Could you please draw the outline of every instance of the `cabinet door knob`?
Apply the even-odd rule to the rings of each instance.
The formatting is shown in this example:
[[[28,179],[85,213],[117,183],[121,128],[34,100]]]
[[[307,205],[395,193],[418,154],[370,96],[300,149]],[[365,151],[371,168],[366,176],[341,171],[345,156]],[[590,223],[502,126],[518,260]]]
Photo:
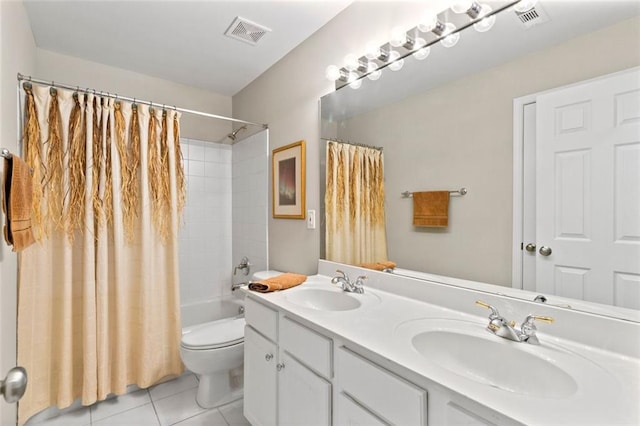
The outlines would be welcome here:
[[[536,245],[532,243],[528,243],[525,247],[526,251],[531,252],[535,252],[536,248]]]
[[[269,360],[273,359],[273,354],[266,354],[265,356],[265,360],[267,361],[271,361]]]
[[[543,256],[547,256],[551,255],[552,251],[552,250],[550,247],[546,246],[542,246],[541,248],[540,246],[539,253]]]
[[[283,363],[279,363],[278,365],[277,363],[277,369],[278,371],[282,371],[284,369],[285,365]]]

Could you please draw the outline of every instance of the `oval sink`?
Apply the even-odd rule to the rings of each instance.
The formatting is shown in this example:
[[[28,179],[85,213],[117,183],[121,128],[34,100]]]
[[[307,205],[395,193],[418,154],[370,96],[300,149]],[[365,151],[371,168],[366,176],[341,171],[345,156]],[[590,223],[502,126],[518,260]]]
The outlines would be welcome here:
[[[321,289],[299,289],[286,295],[286,299],[290,302],[306,308],[322,311],[344,311],[356,309],[361,306],[361,301],[357,298],[342,291],[333,291]]]
[[[413,347],[428,360],[453,373],[502,390],[525,395],[549,398],[564,398],[575,394],[578,388],[576,381],[568,374],[549,360],[523,349],[531,349],[535,352],[536,347],[528,348],[516,347],[527,343],[512,342],[488,333],[486,337],[447,330],[428,331],[415,335],[412,340]]]

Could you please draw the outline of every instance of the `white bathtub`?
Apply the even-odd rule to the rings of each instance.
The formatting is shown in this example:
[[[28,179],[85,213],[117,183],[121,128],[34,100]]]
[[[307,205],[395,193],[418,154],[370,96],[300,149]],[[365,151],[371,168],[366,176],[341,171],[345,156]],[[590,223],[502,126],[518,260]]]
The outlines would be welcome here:
[[[235,317],[244,312],[243,307],[244,301],[239,298],[231,296],[227,298],[218,298],[201,301],[192,302],[181,305],[181,314],[182,328],[197,324],[213,321],[225,318]]]

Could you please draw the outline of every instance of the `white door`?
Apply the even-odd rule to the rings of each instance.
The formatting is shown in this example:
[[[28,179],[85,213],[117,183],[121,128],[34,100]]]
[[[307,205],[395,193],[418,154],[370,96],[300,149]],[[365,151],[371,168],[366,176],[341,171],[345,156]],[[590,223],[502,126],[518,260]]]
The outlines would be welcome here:
[[[331,422],[331,385],[326,381],[301,364],[285,352],[281,352],[280,361],[281,367],[278,388],[279,401],[278,406],[279,419],[278,424],[284,426],[297,426],[301,425],[310,426],[329,426]]]
[[[640,72],[636,70],[606,77],[539,96],[537,100],[536,213],[536,270],[537,292],[552,294],[630,308],[640,309]]]
[[[252,425],[259,426],[276,425],[277,387],[276,353],[277,349],[276,345],[258,333],[249,326],[245,326],[244,375],[244,415]]]

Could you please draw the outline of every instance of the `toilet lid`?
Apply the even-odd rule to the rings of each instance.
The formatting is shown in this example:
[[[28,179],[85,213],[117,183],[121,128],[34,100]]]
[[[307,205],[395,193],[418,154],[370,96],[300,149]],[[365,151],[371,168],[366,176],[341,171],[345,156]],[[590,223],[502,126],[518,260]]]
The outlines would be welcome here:
[[[183,329],[182,340],[181,344],[183,348],[200,350],[220,348],[237,344],[242,342],[244,338],[244,333],[245,319],[242,317],[238,318],[228,318],[187,327]]]

